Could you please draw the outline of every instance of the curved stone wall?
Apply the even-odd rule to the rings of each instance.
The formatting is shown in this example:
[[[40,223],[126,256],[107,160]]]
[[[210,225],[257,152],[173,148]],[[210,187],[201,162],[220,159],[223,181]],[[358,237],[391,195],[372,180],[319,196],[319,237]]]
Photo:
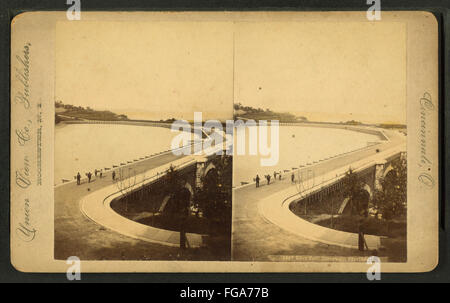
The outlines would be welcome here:
[[[358,249],[358,234],[340,231],[328,228],[312,223],[297,216],[289,209],[289,205],[298,199],[298,194],[295,189],[290,188],[288,191],[274,194],[261,201],[258,205],[259,211],[265,219],[292,233],[305,238],[327,244],[349,248]],[[364,235],[369,249],[379,249],[381,241],[380,236]]]
[[[120,215],[113,210],[110,205],[111,201],[123,195],[117,189],[115,184],[110,185],[87,195],[80,201],[80,209],[85,216],[97,223],[107,228],[127,236],[149,242],[172,246],[179,246],[180,240],[180,233],[178,232],[153,227],[136,222],[126,218]],[[190,247],[199,247],[203,246],[204,235],[190,233],[186,233],[187,241]],[[163,167],[159,167],[158,170],[167,169],[172,165],[181,168],[195,163],[195,161],[187,157],[173,162],[169,165]],[[155,178],[150,178],[138,185],[140,186],[144,184],[154,182]],[[146,172],[147,175],[155,175],[157,170]],[[156,177],[159,178],[164,174],[160,174]],[[138,175],[138,179],[142,176]]]

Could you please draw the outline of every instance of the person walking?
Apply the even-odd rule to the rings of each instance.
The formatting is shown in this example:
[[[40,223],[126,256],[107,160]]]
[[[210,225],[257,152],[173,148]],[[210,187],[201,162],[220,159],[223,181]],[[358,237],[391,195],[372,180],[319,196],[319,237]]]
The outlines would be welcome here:
[[[358,250],[360,251],[364,251],[365,245],[365,239],[363,231],[362,230],[360,225],[358,228]]]
[[[102,170],[100,170],[100,178],[102,178]]]
[[[270,182],[271,177],[269,173],[266,177],[267,179],[267,183],[269,186]]]
[[[365,239],[365,220],[363,215],[362,217],[361,213],[358,220],[358,250],[360,251],[364,251],[365,249],[369,250],[369,248]]]
[[[77,181],[77,185],[80,185],[81,183],[81,176],[79,172],[78,172],[76,177]]]
[[[259,187],[259,183],[260,179],[259,175],[256,175],[256,180],[255,178],[256,182],[256,187],[258,188]]]
[[[115,178],[116,174],[114,170],[112,173],[112,180],[115,181]]]
[[[96,178],[97,176],[98,170],[96,168],[94,172],[95,176]]]
[[[295,177],[294,173],[292,173],[291,178],[291,183],[295,183]]]
[[[88,183],[90,183],[92,175],[91,172],[88,172],[87,176],[88,178]]]
[[[274,182],[276,180],[277,172],[275,171],[273,172]]]

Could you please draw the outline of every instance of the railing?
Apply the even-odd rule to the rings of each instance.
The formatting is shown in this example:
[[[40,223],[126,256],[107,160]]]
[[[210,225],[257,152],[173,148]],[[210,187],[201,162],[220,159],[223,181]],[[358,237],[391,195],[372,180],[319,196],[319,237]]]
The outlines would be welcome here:
[[[138,190],[144,186],[151,183],[155,182],[159,179],[167,174],[170,168],[170,166],[168,169],[160,173],[159,172],[151,177],[145,178],[145,173],[144,173],[140,175],[144,175],[144,179],[132,185],[112,193],[104,198],[103,202],[105,202],[108,198],[112,196],[121,193],[123,197],[130,194],[134,191]],[[172,165],[173,168],[179,170],[184,168],[190,165],[191,164],[196,164],[196,163],[195,159],[189,159],[177,165]],[[133,178],[136,176],[132,176],[126,179]],[[129,190],[129,192],[124,193],[122,192]]]
[[[299,192],[285,199],[282,204],[283,206],[285,201],[299,195],[303,194],[302,199],[305,199],[314,195],[320,192],[326,188],[333,186],[337,184],[343,180],[348,171],[345,167],[345,171],[334,176],[326,180],[323,180],[319,183],[313,187],[302,192]],[[377,159],[371,159],[353,170],[354,173],[361,173],[371,168],[377,164]],[[382,156],[385,158],[391,158],[403,152],[401,151],[395,150]]]

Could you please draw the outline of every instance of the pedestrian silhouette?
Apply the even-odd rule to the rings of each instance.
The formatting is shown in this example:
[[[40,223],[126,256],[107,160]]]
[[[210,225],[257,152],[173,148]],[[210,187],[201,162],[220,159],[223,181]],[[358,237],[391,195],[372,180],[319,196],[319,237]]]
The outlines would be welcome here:
[[[79,172],[78,172],[76,177],[77,181],[77,185],[80,185],[81,181],[81,176]]]
[[[259,175],[256,175],[256,180],[255,178],[256,182],[256,187],[259,187],[259,183],[260,179]]]

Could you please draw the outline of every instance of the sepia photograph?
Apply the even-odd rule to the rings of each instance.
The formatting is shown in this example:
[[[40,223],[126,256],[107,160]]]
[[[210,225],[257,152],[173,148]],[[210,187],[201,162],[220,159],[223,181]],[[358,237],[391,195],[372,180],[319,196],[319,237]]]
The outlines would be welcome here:
[[[227,141],[222,139],[223,145],[214,144],[214,137],[223,135],[207,125],[203,126],[204,119],[220,123],[233,115],[229,89],[231,64],[220,62],[231,58],[231,53],[221,47],[232,34],[218,24],[192,22],[160,24],[152,23],[81,23],[62,22],[57,24],[56,33],[55,133],[54,141],[55,149],[55,259],[65,260],[72,255],[85,260],[231,260],[232,156],[221,152]]]
[[[86,272],[365,272],[369,266],[382,265],[385,272],[421,272],[433,269],[438,261],[438,76],[437,28],[434,16],[425,12],[383,12],[383,19],[374,21],[361,12],[85,12],[80,20],[70,20],[64,12],[37,12],[21,14],[12,20],[11,61],[11,263],[20,270],[34,272],[64,272],[70,262],[80,262]]]
[[[259,147],[258,153],[236,154],[234,158],[233,241],[233,259],[244,261],[303,261],[366,262],[368,256],[376,256],[388,262],[406,262],[407,205],[406,128],[406,63],[405,26],[398,23],[301,23],[277,22],[277,23],[240,24],[235,43],[235,63],[236,83],[234,105],[234,116],[251,126],[241,133],[251,145],[258,133]],[[254,39],[255,33],[264,28],[264,39]],[[268,136],[270,140],[261,141],[261,136]],[[268,126],[261,127],[259,121],[264,121]]]

